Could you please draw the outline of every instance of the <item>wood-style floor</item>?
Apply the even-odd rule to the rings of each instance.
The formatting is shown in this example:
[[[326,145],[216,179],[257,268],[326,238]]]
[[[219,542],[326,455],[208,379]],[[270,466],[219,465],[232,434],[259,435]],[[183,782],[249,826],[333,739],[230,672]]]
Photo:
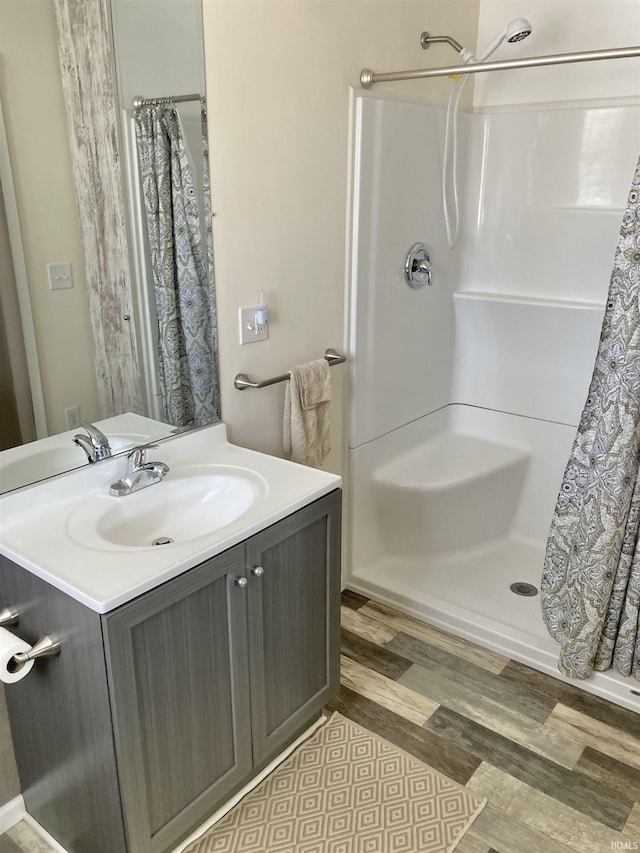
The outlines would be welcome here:
[[[640,850],[640,716],[567,684],[345,590],[342,609],[342,685],[340,695],[327,707],[365,726],[489,801],[457,848],[457,853],[599,853],[614,850]]]

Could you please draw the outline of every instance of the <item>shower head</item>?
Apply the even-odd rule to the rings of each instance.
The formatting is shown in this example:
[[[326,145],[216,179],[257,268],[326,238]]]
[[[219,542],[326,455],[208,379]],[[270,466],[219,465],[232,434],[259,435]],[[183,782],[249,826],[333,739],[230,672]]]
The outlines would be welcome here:
[[[450,36],[433,36],[427,31],[422,32],[420,41],[423,49],[427,49],[431,44],[440,43],[447,43],[457,51],[463,63],[478,62],[484,62],[505,40],[512,44],[525,39],[532,31],[532,25],[525,18],[518,18],[509,22],[503,31],[498,34],[480,57],[476,59],[471,51],[466,49],[458,42]]]
[[[513,20],[509,23],[505,31],[505,38],[510,43],[514,43],[522,40],[532,33],[532,26],[530,22],[523,18]]]
[[[508,23],[504,30],[498,34],[476,61],[481,62],[486,61],[504,41],[511,43],[515,43],[522,40],[532,33],[532,26],[529,21],[523,18],[515,19]]]

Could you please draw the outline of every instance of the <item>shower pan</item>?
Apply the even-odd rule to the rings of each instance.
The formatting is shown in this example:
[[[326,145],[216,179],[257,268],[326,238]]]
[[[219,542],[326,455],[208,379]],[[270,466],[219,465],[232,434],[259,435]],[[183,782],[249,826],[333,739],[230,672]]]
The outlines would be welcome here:
[[[557,669],[558,647],[545,631],[538,594],[548,527],[591,377],[621,216],[637,156],[634,129],[640,120],[640,105],[587,105],[459,115],[460,179],[464,194],[458,247],[449,250],[439,198],[446,110],[364,91],[354,99],[351,282],[348,304],[351,397],[347,449],[348,550],[347,587],[566,681]],[[578,685],[632,710],[640,711],[640,684],[606,671]],[[403,267],[408,246],[418,241],[427,244],[433,270],[432,287],[410,288]]]

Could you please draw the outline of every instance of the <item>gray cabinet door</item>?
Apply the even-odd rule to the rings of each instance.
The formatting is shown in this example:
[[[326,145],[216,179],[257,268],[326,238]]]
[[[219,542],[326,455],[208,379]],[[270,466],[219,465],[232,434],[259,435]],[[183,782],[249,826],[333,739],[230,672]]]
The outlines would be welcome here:
[[[120,782],[129,850],[138,853],[165,853],[203,821],[249,775],[252,765],[246,638],[246,589],[235,585],[235,579],[244,574],[243,546],[238,546],[190,571],[104,617],[104,628]]]
[[[251,685],[251,706],[254,764],[257,768],[282,749],[338,691],[339,679],[340,512],[340,492],[334,492],[252,537],[247,542],[247,562],[249,618],[249,650]],[[253,574],[254,567],[260,567],[265,571]]]

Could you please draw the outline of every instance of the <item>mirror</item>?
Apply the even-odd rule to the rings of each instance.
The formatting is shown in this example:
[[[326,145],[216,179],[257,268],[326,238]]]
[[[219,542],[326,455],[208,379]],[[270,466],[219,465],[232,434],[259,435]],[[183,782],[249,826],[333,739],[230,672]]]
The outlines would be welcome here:
[[[203,124],[199,99],[178,103],[179,121],[186,143],[185,154],[193,173],[212,320],[208,335],[209,350],[198,349],[196,381],[202,383],[203,369],[209,372],[206,396],[214,401],[204,415],[178,418],[167,402],[172,361],[159,366],[159,320],[154,292],[157,288],[144,211],[144,194],[137,164],[133,96],[155,99],[178,95],[204,95],[204,67],[200,0],[101,0],[87,4],[81,0],[4,0],[0,5],[0,90],[19,221],[42,392],[40,416],[34,397],[38,445],[24,444],[0,452],[0,492],[17,487],[88,462],[83,451],[72,444],[69,424],[79,417],[99,425],[109,437],[114,454],[136,444],[219,419],[219,403],[213,271],[207,245],[211,233],[202,214],[208,210],[203,154]],[[105,91],[104,74],[115,63],[117,74],[111,125],[108,107],[100,99]],[[83,60],[95,79],[78,81],[74,76],[84,73]],[[56,275],[60,265],[71,264],[70,278]],[[91,161],[96,146],[102,146],[100,156]],[[34,439],[27,428],[21,441]],[[178,355],[184,360],[184,345],[178,345]],[[65,101],[72,133],[68,134]],[[58,54],[58,32],[63,71]]]

